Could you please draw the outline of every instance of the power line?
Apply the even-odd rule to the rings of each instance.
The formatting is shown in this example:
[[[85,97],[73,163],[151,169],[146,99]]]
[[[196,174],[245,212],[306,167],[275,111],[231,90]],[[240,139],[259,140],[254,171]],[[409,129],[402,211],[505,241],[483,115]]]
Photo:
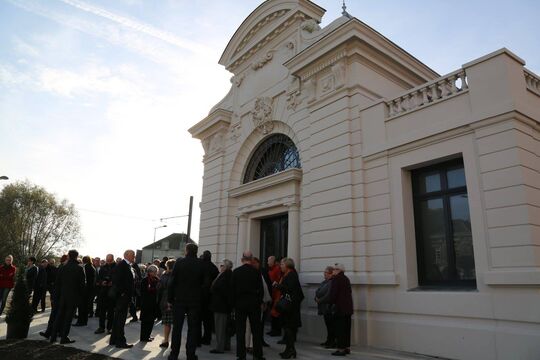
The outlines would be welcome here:
[[[119,214],[96,210],[87,209],[83,208],[76,208],[77,210],[85,212],[89,212],[98,214],[106,216],[119,217],[127,218],[137,220],[147,221],[152,222],[157,221],[157,219],[153,219],[138,217],[130,215]]]

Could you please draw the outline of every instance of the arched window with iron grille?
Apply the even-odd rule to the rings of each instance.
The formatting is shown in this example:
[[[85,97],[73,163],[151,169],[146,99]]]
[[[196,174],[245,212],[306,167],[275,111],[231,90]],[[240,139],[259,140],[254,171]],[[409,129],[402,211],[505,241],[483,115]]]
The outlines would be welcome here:
[[[301,168],[299,153],[293,141],[287,136],[283,134],[276,134],[270,136],[260,144],[253,154],[250,160],[244,176],[243,184],[256,180],[293,168]]]

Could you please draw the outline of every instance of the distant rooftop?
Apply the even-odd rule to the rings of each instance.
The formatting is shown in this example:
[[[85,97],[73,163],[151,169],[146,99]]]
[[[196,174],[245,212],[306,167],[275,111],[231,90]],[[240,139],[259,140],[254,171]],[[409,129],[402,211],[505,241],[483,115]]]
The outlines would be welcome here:
[[[168,250],[182,250],[187,243],[196,243],[191,239],[187,239],[187,235],[183,233],[173,233],[155,242],[143,247],[143,249],[162,249],[163,242],[168,242]]]

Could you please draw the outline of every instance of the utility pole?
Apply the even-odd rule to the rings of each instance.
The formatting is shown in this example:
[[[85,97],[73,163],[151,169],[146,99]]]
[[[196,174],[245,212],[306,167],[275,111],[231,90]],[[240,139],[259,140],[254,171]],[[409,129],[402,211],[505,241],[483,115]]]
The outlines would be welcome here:
[[[190,196],[189,210],[188,219],[187,236],[186,243],[190,238],[191,230],[192,214],[193,200],[193,196]]]

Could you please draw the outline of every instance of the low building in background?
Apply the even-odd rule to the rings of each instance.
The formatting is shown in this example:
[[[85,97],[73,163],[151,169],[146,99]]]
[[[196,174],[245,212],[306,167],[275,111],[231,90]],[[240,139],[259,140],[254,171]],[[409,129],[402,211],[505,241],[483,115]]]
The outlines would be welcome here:
[[[176,258],[183,257],[186,244],[191,243],[195,243],[192,239],[188,239],[186,234],[180,233],[173,233],[168,236],[146,246],[140,252],[140,262],[138,257],[136,262],[145,264],[152,261],[155,257],[161,259],[165,256],[169,258]]]

